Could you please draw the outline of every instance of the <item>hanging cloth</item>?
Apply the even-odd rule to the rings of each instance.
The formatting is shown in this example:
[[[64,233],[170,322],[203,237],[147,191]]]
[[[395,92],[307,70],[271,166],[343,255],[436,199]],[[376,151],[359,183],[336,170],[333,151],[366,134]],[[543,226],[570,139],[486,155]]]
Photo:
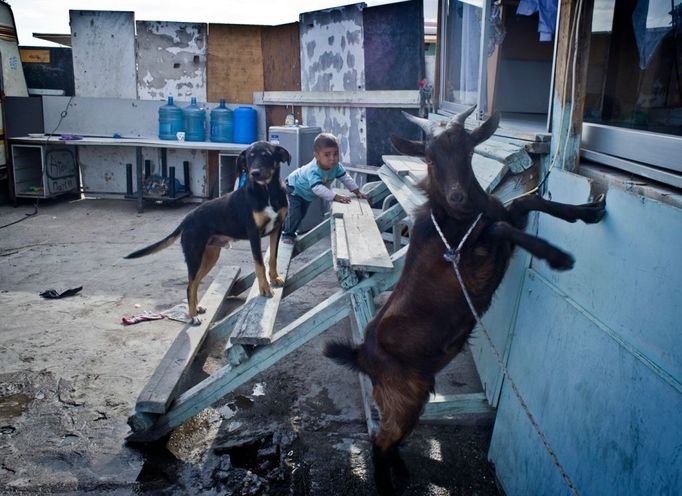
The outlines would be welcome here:
[[[538,29],[540,41],[552,41],[556,26],[558,4],[558,0],[521,0],[516,11],[517,15],[523,15],[528,16],[532,15],[536,12],[539,12],[539,22]]]

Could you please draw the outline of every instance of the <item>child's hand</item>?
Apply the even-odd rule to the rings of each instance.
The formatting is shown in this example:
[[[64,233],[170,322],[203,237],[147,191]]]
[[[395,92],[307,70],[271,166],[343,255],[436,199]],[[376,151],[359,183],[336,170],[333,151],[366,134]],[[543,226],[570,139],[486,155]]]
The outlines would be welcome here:
[[[360,189],[356,189],[358,190],[353,191],[357,198],[362,199],[367,199],[367,196],[363,193],[362,193]]]
[[[347,196],[338,194],[336,194],[333,201],[340,202],[338,203],[343,203],[347,204],[351,202],[351,198]]]

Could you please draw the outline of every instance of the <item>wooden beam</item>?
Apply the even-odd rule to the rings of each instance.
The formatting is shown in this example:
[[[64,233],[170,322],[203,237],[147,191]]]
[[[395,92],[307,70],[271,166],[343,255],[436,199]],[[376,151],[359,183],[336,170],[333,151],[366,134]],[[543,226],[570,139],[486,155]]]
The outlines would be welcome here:
[[[284,105],[307,106],[319,106],[377,108],[419,108],[419,90],[380,90],[376,91],[281,91],[253,92],[254,105]]]
[[[225,266],[219,272],[201,300],[200,305],[206,308],[206,312],[203,322],[198,326],[187,324],[179,333],[150,379],[138,397],[135,409],[140,412],[165,413],[177,390],[181,379],[191,364],[208,331],[212,318],[218,310],[224,298],[240,271],[239,267]]]
[[[579,164],[580,148],[589,55],[594,0],[561,0],[560,3],[556,45],[555,74],[552,101],[552,130],[551,153],[552,161],[558,166],[570,171],[575,171]],[[576,25],[578,30],[576,40]]]

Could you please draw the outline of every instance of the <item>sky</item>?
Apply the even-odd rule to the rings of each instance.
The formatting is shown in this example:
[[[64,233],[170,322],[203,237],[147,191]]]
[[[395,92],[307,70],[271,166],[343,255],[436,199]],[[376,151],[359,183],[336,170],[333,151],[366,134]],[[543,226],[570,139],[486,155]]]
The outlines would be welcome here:
[[[204,22],[230,24],[251,24],[274,25],[298,21],[300,13],[308,12],[355,3],[351,0],[189,0],[183,1],[169,0],[6,0],[13,10],[20,46],[57,46],[53,43],[33,38],[32,33],[69,34],[69,10],[94,10],[135,11],[135,20],[156,21]],[[427,18],[434,18],[438,0],[423,0]],[[397,0],[364,0],[369,7],[395,2]]]

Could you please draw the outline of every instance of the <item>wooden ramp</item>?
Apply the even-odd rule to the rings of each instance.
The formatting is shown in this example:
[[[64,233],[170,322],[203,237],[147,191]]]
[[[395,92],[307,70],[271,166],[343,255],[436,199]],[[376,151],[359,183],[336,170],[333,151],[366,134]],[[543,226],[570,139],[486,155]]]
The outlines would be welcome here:
[[[179,386],[180,381],[191,364],[206,336],[211,322],[210,318],[204,318],[199,326],[188,324],[181,330],[152,376],[138,397],[135,408],[136,412],[165,413]],[[240,272],[239,267],[227,266],[222,268],[200,301],[200,305],[206,308],[205,316],[212,316],[217,312],[225,296],[230,290]]]
[[[426,166],[421,160],[408,157],[385,156],[385,164],[377,172],[381,180],[366,191],[369,201],[353,198],[349,204],[334,203],[332,216],[298,239],[294,245],[280,245],[278,256],[278,268],[285,281],[283,288],[274,288],[275,295],[272,299],[259,296],[253,272],[236,280],[237,272],[219,275],[207,298],[220,302],[227,293],[238,294],[251,288],[245,304],[207,329],[217,338],[231,336],[227,341],[228,363],[205,380],[178,394],[177,385],[186,367],[192,360],[207,330],[204,326],[194,334],[192,329],[186,329],[187,336],[179,338],[177,348],[184,352],[170,351],[141,395],[140,400],[128,422],[133,431],[127,439],[132,442],[147,442],[156,440],[283,358],[346,317],[350,317],[354,340],[361,340],[366,326],[375,313],[373,298],[381,292],[392,289],[399,279],[408,247],[404,247],[389,256],[381,235],[413,214],[427,198],[417,184],[426,176]],[[282,300],[323,272],[334,268],[341,287],[339,291],[281,329],[274,329],[277,311]],[[425,418],[446,417],[490,410],[482,392],[476,394],[434,398],[425,409]],[[496,160],[481,156],[475,160],[476,177],[489,192],[499,184],[512,166]],[[289,274],[290,259],[330,235],[332,249],[324,251],[293,274]],[[377,424],[377,414],[371,398],[371,382],[362,376],[360,382],[363,395],[368,431],[375,432]],[[375,217],[370,205],[385,199],[393,194],[397,203],[384,202],[385,209]],[[534,176],[528,168],[522,175],[527,179],[518,183],[525,187]],[[502,184],[505,195],[515,194],[518,187]],[[217,303],[208,304],[217,309]],[[207,316],[216,313],[210,309]]]

